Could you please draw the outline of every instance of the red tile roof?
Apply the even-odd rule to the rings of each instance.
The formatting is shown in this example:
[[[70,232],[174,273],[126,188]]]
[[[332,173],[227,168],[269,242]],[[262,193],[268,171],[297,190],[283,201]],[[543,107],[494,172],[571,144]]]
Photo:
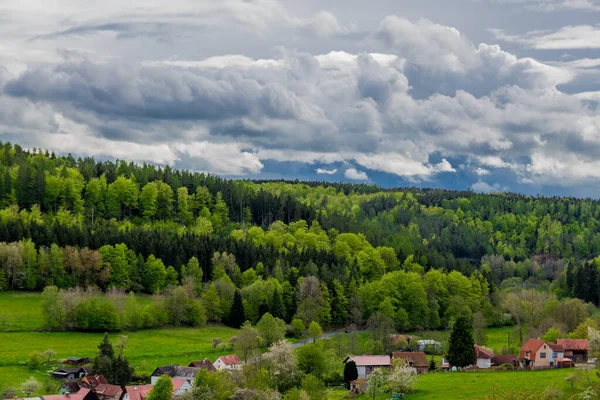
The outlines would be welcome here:
[[[122,393],[122,389],[121,387],[117,385],[105,384],[99,384],[95,389],[96,394],[99,395],[107,397],[115,398],[119,399],[120,398]]]
[[[476,359],[481,358],[492,358],[494,354],[493,353],[493,352],[483,347],[476,344],[475,345],[475,349]]]
[[[531,338],[525,343],[521,349],[520,354],[520,358],[525,358],[525,353],[530,351],[530,355],[529,360],[534,361],[536,353],[541,346],[545,343],[543,340]]]
[[[565,351],[582,350],[586,350],[586,352],[589,348],[589,344],[587,339],[558,339],[556,343],[562,345],[565,350]]]
[[[153,389],[153,385],[139,385],[137,386],[125,386],[125,390],[129,398],[129,400],[142,400],[147,397],[149,392]]]
[[[89,375],[82,378],[82,382],[94,388],[101,384],[106,384],[108,383],[104,376],[102,375]]]
[[[355,362],[357,366],[391,366],[391,360],[389,356],[385,355],[364,355],[362,356],[350,356],[345,360],[351,360]]]
[[[83,400],[89,393],[91,389],[87,388],[81,388],[77,393],[73,393],[67,396],[68,395],[53,395],[43,396],[44,400]]]
[[[233,355],[220,356],[219,359],[221,359],[224,364],[227,365],[236,365],[241,364],[241,360],[239,359],[237,355],[233,354]]]
[[[553,351],[558,352],[562,352],[564,351],[564,347],[560,344],[554,344],[556,343],[547,342],[548,345]]]
[[[495,366],[499,366],[503,364],[514,364],[518,362],[519,361],[518,357],[512,354],[497,354],[499,355],[494,355],[492,358],[492,364]]]
[[[405,360],[414,367],[428,367],[428,362],[426,356],[424,352],[392,352],[392,358],[395,359],[400,358]]]

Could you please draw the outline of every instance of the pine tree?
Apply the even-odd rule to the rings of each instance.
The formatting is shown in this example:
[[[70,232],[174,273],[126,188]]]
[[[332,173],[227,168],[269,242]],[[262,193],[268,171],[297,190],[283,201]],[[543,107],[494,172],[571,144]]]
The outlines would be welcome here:
[[[346,389],[350,389],[350,383],[358,378],[358,372],[356,364],[354,361],[347,361],[349,362],[345,363],[344,370],[344,381],[346,385]]]
[[[123,386],[127,385],[131,380],[133,375],[134,369],[129,363],[127,358],[120,355],[114,359],[112,363],[112,379],[109,383],[116,385]]]
[[[227,323],[230,326],[236,328],[240,328],[246,320],[242,297],[240,291],[236,290],[235,292],[231,309]]]
[[[281,293],[278,289],[275,289],[273,293],[273,297],[271,302],[271,306],[270,313],[276,318],[285,319],[285,311],[283,303],[283,301]]]
[[[112,360],[113,358],[114,360],[114,350],[108,336],[108,333],[105,333],[103,339],[102,343],[98,346],[99,352],[99,357],[107,357]]]
[[[449,346],[447,358],[449,364],[455,367],[465,367],[473,364],[475,360],[475,353],[472,322],[469,317],[459,316],[456,320],[452,329],[449,340]]]

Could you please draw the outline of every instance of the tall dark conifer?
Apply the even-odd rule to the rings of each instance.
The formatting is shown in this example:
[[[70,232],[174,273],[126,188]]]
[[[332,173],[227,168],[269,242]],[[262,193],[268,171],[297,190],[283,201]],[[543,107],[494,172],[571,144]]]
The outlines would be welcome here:
[[[270,312],[274,317],[282,319],[285,319],[285,310],[281,293],[278,289],[275,289],[273,293],[273,297],[271,303]]]
[[[246,318],[242,298],[240,291],[236,289],[234,296],[232,305],[228,320],[226,321],[229,326],[236,328],[240,328],[246,320]]]
[[[454,367],[465,367],[471,365],[475,362],[475,353],[473,333],[473,325],[470,318],[463,316],[459,316],[456,320],[452,329],[449,340],[449,347],[447,357],[449,364]]]

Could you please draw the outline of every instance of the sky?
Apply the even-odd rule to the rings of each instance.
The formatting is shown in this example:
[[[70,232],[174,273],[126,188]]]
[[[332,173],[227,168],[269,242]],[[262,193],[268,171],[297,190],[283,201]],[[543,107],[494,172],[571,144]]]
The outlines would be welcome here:
[[[385,187],[412,186],[493,192],[510,191],[529,194],[600,197],[600,0],[321,0],[144,0],[85,2],[78,0],[0,0],[0,140],[79,156],[153,163],[238,178],[321,180],[377,184]]]

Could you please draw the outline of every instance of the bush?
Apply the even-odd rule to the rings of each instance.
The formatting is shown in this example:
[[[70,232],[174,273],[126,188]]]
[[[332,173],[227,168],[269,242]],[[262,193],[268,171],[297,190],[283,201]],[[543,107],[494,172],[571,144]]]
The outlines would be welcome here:
[[[38,370],[36,369],[40,368],[44,361],[41,356],[37,353],[32,353],[29,358],[27,362],[28,367],[33,370]]]

